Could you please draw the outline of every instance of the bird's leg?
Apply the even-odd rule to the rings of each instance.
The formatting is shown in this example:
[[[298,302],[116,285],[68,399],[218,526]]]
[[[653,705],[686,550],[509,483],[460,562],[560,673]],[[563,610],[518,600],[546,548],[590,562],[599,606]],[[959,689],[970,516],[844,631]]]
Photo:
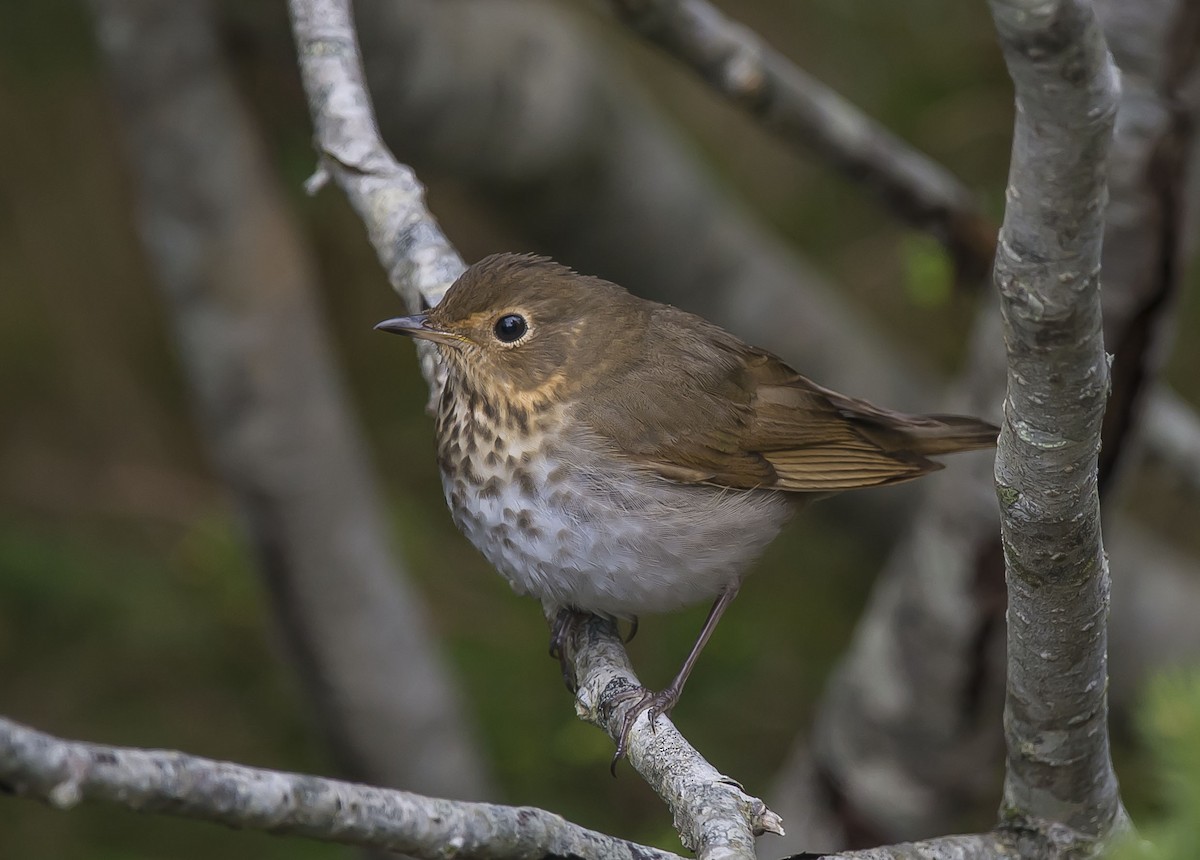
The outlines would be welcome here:
[[[574,627],[586,614],[565,606],[559,610],[551,623],[551,633],[549,649],[549,655],[559,660],[564,682],[569,691],[573,694],[577,691],[577,685],[573,669],[567,656],[565,645]]]
[[[731,585],[721,592],[710,610],[701,632],[679,671],[669,685],[658,693],[643,689],[634,689],[614,697],[612,701],[616,703],[636,696],[640,699],[628,709],[624,718],[611,768],[615,774],[616,763],[627,753],[629,734],[635,721],[643,712],[647,713],[653,731],[658,715],[669,715],[681,696],[682,690],[701,652],[709,640],[721,617],[738,593],[738,585]]]
[[[639,627],[639,617],[635,615],[630,617],[630,629],[628,635],[624,640],[625,644],[631,643],[637,634]]]

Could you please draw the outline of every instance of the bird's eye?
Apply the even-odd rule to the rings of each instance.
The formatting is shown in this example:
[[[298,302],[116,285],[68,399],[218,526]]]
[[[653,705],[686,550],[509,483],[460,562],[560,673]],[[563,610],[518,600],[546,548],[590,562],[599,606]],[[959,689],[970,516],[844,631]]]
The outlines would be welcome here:
[[[506,314],[498,319],[494,326],[494,332],[497,338],[502,342],[511,344],[521,339],[529,329],[524,317],[518,314]]]

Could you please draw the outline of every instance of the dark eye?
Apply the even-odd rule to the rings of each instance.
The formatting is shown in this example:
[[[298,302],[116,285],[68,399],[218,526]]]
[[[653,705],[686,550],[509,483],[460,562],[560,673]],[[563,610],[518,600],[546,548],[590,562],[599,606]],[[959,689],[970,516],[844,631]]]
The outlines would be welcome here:
[[[526,334],[528,326],[523,316],[516,314],[506,314],[498,319],[494,326],[494,333],[499,340],[505,343],[514,343]]]

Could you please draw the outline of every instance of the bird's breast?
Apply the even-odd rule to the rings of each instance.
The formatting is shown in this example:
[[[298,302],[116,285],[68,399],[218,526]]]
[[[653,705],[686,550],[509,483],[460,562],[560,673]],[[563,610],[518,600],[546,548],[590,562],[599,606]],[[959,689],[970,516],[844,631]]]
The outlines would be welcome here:
[[[439,461],[447,500],[457,526],[519,592],[534,595],[550,606],[566,606],[619,617],[665,611],[711,598],[744,575],[745,570],[782,526],[791,508],[781,494],[760,490],[745,491],[674,483],[634,467],[581,427],[572,425],[567,409],[545,409],[514,418],[503,407],[466,395],[444,399],[438,422]]]

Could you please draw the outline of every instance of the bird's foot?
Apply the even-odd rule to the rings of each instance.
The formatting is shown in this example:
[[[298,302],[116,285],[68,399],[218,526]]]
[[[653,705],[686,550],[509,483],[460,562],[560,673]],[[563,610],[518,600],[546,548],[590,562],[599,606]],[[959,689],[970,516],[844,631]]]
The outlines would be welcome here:
[[[656,731],[656,721],[659,716],[668,716],[679,700],[679,690],[671,686],[663,690],[656,692],[640,687],[634,688],[615,695],[610,702],[610,708],[627,701],[637,699],[626,711],[610,768],[615,777],[617,763],[628,753],[629,736],[635,722],[645,712],[652,731]]]

